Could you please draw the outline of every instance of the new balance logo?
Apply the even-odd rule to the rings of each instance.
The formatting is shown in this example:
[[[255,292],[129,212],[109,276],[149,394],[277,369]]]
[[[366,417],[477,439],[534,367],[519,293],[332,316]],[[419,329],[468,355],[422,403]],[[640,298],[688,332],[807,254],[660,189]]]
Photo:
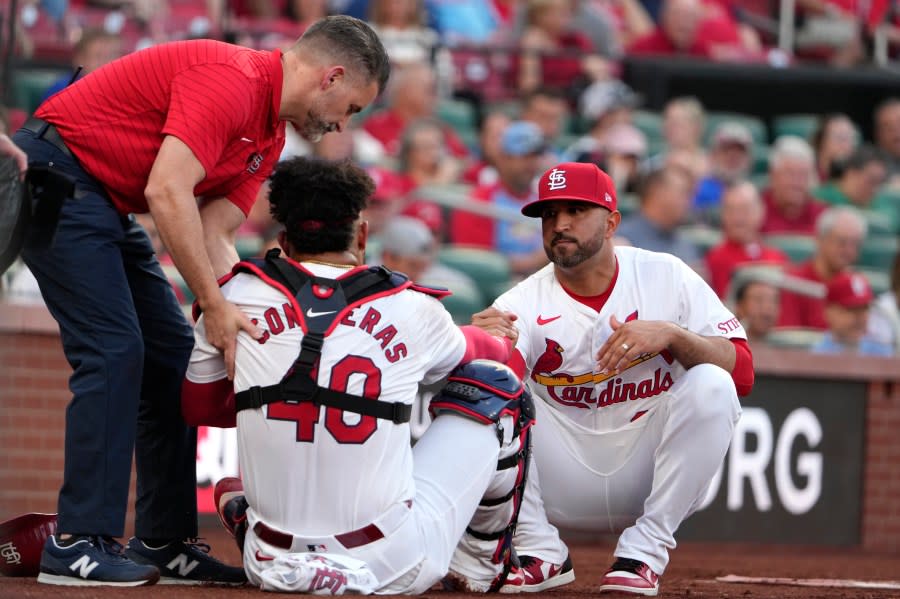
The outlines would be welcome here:
[[[192,570],[194,570],[200,563],[196,560],[192,560],[185,554],[180,554],[166,565],[166,568],[173,571],[177,570],[178,575],[184,577],[188,576]]]
[[[89,556],[83,555],[70,565],[69,569],[76,573],[82,578],[87,579],[92,571],[99,566],[99,562],[91,560]]]

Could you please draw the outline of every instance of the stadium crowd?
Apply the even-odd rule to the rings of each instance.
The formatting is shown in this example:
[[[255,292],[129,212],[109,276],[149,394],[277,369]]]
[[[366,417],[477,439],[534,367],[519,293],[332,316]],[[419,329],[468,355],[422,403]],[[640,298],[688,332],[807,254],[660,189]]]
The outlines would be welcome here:
[[[616,242],[674,254],[697,270],[743,321],[753,344],[768,343],[825,352],[846,351],[889,356],[900,350],[900,261],[896,243],[900,232],[900,98],[885,98],[872,116],[872,141],[862,140],[860,124],[841,114],[784,115],[770,127],[752,115],[707,111],[696,97],[672,97],[659,113],[648,109],[640,92],[621,81],[621,58],[636,55],[688,56],[716,61],[781,65],[786,61],[820,61],[838,68],[868,61],[867,47],[875,27],[883,26],[895,40],[893,2],[798,0],[796,55],[785,57],[760,22],[770,17],[768,2],[708,0],[342,0],[33,0],[21,4],[17,53],[23,58],[82,66],[79,77],[124,53],[165,41],[208,36],[258,48],[286,47],[322,15],[344,13],[368,19],[378,32],[395,66],[387,91],[347,129],[311,145],[290,129],[282,158],[305,154],[333,160],[349,158],[366,166],[377,187],[367,211],[374,247],[369,258],[410,274],[422,283],[449,287],[448,310],[463,323],[512,284],[547,263],[539,225],[518,210],[536,197],[535,180],[545,169],[562,160],[596,162],[616,181],[623,219]],[[241,256],[257,255],[275,243],[277,230],[263,197],[256,204],[237,241]],[[21,266],[6,277],[7,295],[15,301],[41,300],[28,272]],[[14,132],[35,105],[3,110],[1,127]],[[74,76],[60,68],[35,98],[39,101],[65,86]],[[171,263],[167,271],[184,304],[191,302],[190,292]]]

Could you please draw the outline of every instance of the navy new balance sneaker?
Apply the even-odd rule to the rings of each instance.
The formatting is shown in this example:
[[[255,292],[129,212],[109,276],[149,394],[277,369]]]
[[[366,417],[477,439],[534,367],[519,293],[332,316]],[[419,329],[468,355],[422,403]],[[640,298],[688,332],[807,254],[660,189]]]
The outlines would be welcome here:
[[[123,546],[109,537],[91,536],[78,536],[72,542],[64,546],[58,544],[56,534],[47,537],[41,557],[40,572],[37,579],[39,583],[72,586],[135,586],[152,585],[160,579],[160,571],[152,565],[138,564],[127,558],[122,552]]]
[[[152,547],[132,536],[125,551],[126,556],[137,563],[156,566],[160,572],[159,584],[201,585],[206,584],[241,585],[247,581],[243,567],[233,567],[222,563],[209,555],[210,546],[195,539],[188,539],[184,541],[173,541],[160,547]]]

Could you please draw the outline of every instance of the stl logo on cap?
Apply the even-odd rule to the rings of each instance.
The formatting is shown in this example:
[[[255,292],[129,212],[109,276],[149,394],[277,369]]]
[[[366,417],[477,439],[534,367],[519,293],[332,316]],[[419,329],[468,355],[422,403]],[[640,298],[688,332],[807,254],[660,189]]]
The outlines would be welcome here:
[[[552,191],[566,188],[567,183],[565,175],[565,171],[555,168],[548,174],[548,189]]]

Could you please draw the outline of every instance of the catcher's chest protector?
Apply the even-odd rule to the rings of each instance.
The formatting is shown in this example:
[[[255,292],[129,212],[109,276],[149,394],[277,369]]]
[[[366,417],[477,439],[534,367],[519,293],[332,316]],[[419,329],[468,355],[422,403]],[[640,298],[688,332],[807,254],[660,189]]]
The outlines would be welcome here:
[[[255,409],[272,402],[310,402],[391,421],[398,424],[409,422],[412,406],[401,402],[387,402],[336,391],[318,385],[312,373],[319,359],[325,338],[331,333],[346,313],[364,302],[410,288],[441,297],[447,293],[413,285],[404,275],[392,272],[383,266],[372,267],[354,272],[338,279],[319,277],[294,265],[279,257],[280,251],[276,249],[268,252],[265,258],[244,261],[235,266],[232,274],[243,272],[253,274],[284,293],[293,304],[296,315],[304,334],[299,355],[279,384],[264,387],[256,386],[235,395],[236,410]]]

